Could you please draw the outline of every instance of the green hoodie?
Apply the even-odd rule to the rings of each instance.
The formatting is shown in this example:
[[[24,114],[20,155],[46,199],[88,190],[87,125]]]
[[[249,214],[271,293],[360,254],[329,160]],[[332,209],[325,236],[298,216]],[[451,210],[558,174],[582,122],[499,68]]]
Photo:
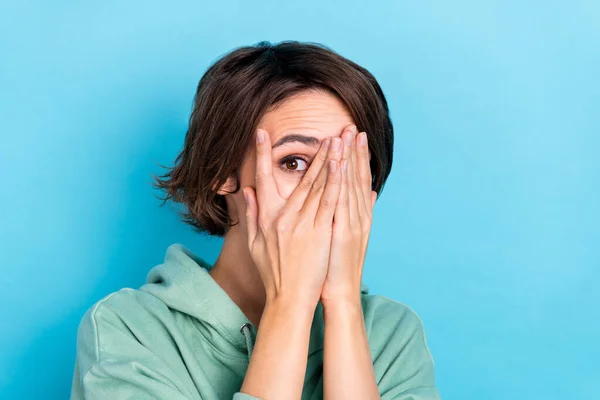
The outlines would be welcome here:
[[[167,249],[164,263],[156,266],[148,274],[147,283],[137,290],[126,288],[111,294],[93,305],[85,314],[78,329],[76,358],[71,400],[84,399],[203,399],[257,400],[252,396],[239,392],[248,366],[257,331],[240,309],[208,273],[211,265],[180,244],[173,244]],[[422,322],[411,308],[381,296],[369,295],[367,285],[361,287],[362,304],[376,378],[382,399],[431,400],[440,398],[434,382],[434,363],[427,346]],[[322,377],[324,324],[322,305],[319,301],[312,323],[302,399],[323,399],[323,381]]]

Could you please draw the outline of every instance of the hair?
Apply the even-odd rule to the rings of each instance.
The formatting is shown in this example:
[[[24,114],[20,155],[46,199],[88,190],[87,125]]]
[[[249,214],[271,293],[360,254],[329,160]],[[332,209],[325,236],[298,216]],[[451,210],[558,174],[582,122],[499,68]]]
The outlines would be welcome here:
[[[234,193],[240,189],[239,171],[249,148],[253,144],[257,126],[263,115],[279,103],[302,91],[323,90],[338,96],[347,107],[359,131],[366,131],[371,157],[372,188],[379,196],[391,170],[393,155],[393,130],[386,99],[377,81],[369,71],[321,44],[311,42],[285,41],[274,44],[263,40],[255,45],[239,47],[221,56],[207,70],[199,81],[183,149],[168,172],[160,177],[154,176],[153,186],[166,192],[162,206],[170,199],[184,206],[184,210],[179,212],[184,222],[192,226],[196,232],[222,237],[234,224],[229,217],[225,197],[216,192],[234,174],[237,181]]]

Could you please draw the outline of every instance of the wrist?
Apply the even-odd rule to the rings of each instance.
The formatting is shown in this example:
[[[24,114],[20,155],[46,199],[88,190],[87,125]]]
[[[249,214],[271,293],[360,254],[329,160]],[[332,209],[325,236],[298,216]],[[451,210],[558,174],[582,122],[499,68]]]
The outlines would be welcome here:
[[[322,306],[323,304],[324,313],[328,314],[332,314],[358,312],[362,313],[362,302],[360,294],[356,295],[338,296],[334,298],[322,298],[321,300]]]
[[[266,313],[271,314],[283,315],[288,316],[293,315],[300,318],[306,318],[312,320],[318,301],[312,301],[303,298],[288,296],[276,296],[278,297],[267,298],[264,310],[263,315]]]

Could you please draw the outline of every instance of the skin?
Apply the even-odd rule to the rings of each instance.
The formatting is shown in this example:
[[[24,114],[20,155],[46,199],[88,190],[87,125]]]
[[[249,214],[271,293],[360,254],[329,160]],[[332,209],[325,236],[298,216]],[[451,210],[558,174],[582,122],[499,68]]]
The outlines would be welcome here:
[[[264,399],[301,398],[311,324],[317,300],[321,300],[325,314],[324,363],[324,395],[325,399],[346,398],[379,399],[366,332],[360,299],[360,285],[376,194],[370,189],[369,147],[360,143],[350,112],[337,97],[322,91],[310,91],[296,95],[265,114],[258,126],[267,139],[249,151],[240,171],[241,184],[250,198],[247,206],[242,191],[232,194],[224,193],[236,186],[232,178],[222,187],[232,219],[240,221],[225,234],[222,250],[210,274],[255,325],[259,327],[254,350],[241,391]],[[265,243],[274,243],[274,230],[280,243],[291,243],[290,249],[314,248],[316,254],[304,264],[292,265],[301,253],[284,250],[281,254]],[[315,138],[313,145],[294,140],[277,147],[278,141],[291,133]],[[268,178],[257,184],[256,175],[268,170]],[[330,199],[330,209],[319,206],[321,197]],[[273,259],[282,260],[282,266],[270,267]],[[314,270],[305,271],[306,265],[315,265]],[[309,190],[312,185],[321,186],[321,190]],[[319,219],[322,224],[305,224]],[[304,178],[310,185],[300,185]],[[297,269],[303,273],[292,276]]]

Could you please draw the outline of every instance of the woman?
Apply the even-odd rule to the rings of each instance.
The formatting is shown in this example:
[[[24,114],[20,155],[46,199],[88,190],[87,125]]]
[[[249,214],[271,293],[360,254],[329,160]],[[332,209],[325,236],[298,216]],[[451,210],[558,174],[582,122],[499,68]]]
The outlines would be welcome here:
[[[420,318],[407,306],[380,296],[371,295],[361,281],[374,204],[392,168],[393,130],[385,97],[371,73],[321,45],[291,41],[272,45],[267,42],[234,50],[217,60],[200,80],[184,147],[170,172],[155,180],[158,187],[166,191],[165,201],[171,199],[184,205],[183,219],[201,232],[224,238],[222,250],[213,266],[178,243],[168,247],[164,262],[152,269],[141,289],[123,289],[104,298],[87,311],[79,327],[72,399],[337,399],[439,399],[434,380],[434,367]]]

